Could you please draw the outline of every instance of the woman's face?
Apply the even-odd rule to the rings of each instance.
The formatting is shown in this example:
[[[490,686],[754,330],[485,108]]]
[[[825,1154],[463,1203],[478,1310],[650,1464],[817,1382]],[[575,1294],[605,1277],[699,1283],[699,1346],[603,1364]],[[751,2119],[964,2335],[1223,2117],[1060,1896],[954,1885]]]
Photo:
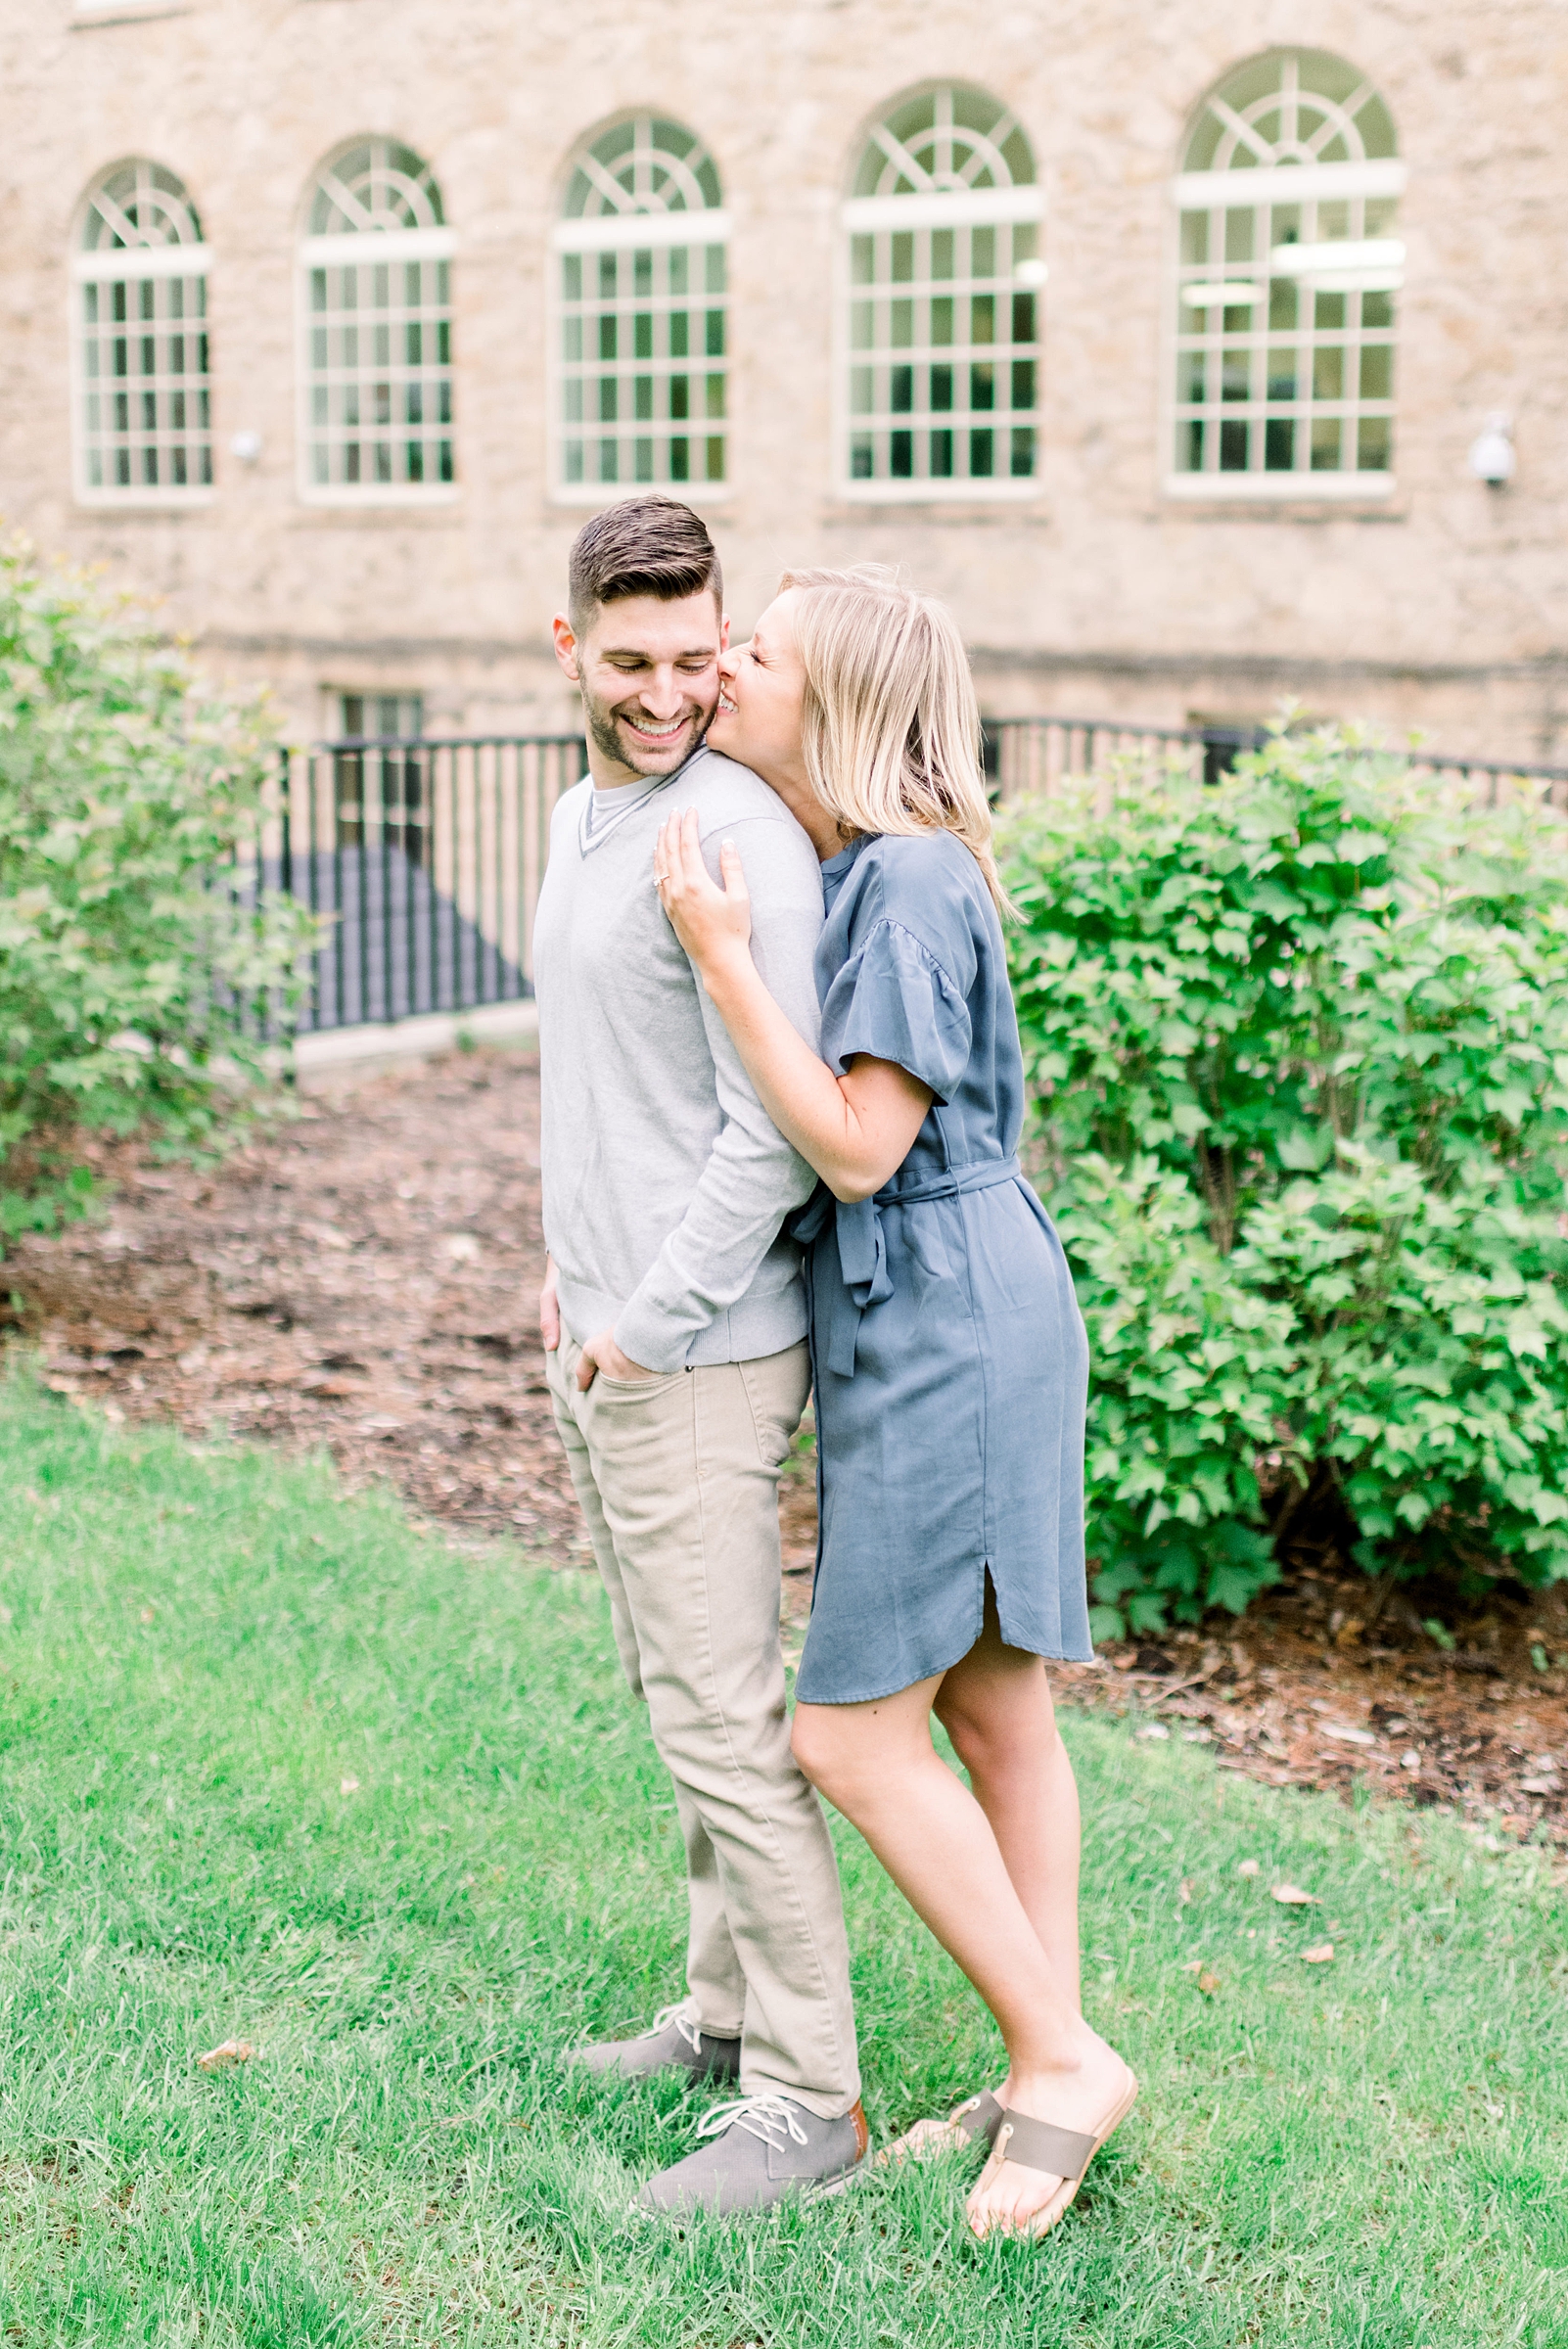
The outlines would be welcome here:
[[[719,699],[707,738],[712,747],[755,771],[776,788],[803,776],[801,754],[805,672],[791,622],[797,592],[789,590],[777,597],[759,620],[749,643],[719,655]]]

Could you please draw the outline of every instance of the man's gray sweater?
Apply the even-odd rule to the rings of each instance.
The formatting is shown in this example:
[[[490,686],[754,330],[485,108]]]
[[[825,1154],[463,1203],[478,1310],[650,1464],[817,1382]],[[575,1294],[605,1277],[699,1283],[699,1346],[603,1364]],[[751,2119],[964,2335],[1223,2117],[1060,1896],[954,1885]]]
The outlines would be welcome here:
[[[743,860],[752,908],[752,952],[761,976],[797,1030],[815,1046],[819,1020],[811,958],[823,921],[820,868],[809,840],[774,794],[752,771],[703,748],[673,776],[649,788],[600,795],[596,813],[588,779],[565,795],[555,810],[532,947],[541,1052],[543,1219],[566,1329],[579,1345],[608,1326],[629,1359],[656,1372],[759,1358],[794,1345],[807,1331],[798,1249],[779,1234],[783,1217],[811,1193],[815,1176],[763,1112],[724,1028],[664,912],[653,878],[655,838],[667,815],[697,807],[706,861],[716,879],[719,843],[732,839]]]

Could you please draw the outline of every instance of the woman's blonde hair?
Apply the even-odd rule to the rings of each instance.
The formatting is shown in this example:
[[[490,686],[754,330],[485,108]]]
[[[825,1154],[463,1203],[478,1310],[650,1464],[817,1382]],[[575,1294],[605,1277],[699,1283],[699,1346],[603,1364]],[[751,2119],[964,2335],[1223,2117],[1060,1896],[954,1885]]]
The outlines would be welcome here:
[[[1000,915],[1013,913],[997,875],[983,766],[980,715],[965,649],[955,622],[943,604],[908,587],[881,566],[858,565],[842,569],[802,569],[784,573],[779,589],[798,596],[792,622],[806,675],[802,751],[815,795],[847,833],[913,835],[942,829],[953,833],[973,852]]]

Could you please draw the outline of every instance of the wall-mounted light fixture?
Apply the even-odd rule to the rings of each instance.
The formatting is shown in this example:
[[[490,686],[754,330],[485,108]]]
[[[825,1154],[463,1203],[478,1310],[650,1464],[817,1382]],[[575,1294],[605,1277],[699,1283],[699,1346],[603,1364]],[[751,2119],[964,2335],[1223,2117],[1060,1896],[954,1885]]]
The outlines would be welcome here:
[[[246,465],[254,465],[258,459],[263,445],[261,433],[252,430],[242,430],[234,435],[230,444],[233,455]]]
[[[1516,455],[1512,436],[1512,420],[1505,412],[1495,412],[1487,417],[1482,431],[1472,442],[1468,452],[1468,463],[1471,474],[1493,490],[1499,490],[1508,484],[1515,473]]]

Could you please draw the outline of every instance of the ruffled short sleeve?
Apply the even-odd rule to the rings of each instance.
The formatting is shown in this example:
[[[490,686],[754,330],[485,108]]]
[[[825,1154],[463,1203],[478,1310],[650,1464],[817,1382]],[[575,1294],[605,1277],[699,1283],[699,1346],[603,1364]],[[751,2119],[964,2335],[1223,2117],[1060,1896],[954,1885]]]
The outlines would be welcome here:
[[[930,1087],[939,1101],[948,1103],[962,1081],[972,1049],[972,1026],[966,1003],[943,966],[911,932],[886,917],[875,924],[833,980],[822,1012],[821,1049],[829,1066],[842,1075],[853,1054],[864,1054],[896,1063]]]

